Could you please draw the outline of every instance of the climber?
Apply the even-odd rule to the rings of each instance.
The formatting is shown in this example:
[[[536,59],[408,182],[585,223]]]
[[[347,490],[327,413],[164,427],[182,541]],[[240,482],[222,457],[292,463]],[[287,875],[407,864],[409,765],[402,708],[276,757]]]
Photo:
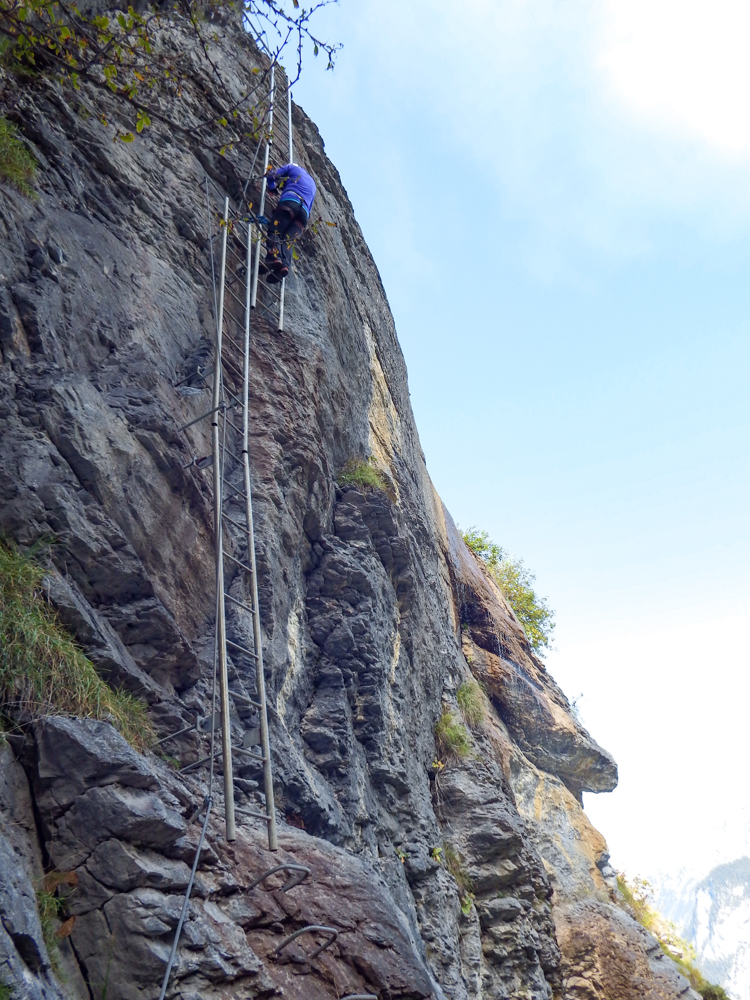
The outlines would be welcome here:
[[[266,173],[267,187],[270,192],[280,192],[280,199],[270,218],[267,231],[267,249],[265,265],[269,275],[267,280],[271,283],[278,283],[288,275],[292,261],[292,244],[303,232],[308,222],[316,192],[316,185],[310,174],[297,164],[290,163]]]

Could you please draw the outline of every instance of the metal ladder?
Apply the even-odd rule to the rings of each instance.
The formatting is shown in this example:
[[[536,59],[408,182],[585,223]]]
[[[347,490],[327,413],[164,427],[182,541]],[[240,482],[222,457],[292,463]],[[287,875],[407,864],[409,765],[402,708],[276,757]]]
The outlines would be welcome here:
[[[213,454],[187,464],[213,472],[216,597],[216,615],[213,702],[218,681],[220,712],[187,727],[162,739],[160,744],[194,729],[201,733],[211,732],[212,755],[181,768],[183,773],[213,761],[214,731],[220,722],[227,841],[236,840],[236,813],[263,819],[267,824],[269,850],[278,849],[256,565],[249,444],[249,384],[250,334],[253,312],[283,331],[286,281],[272,287],[259,276],[263,237],[257,218],[264,212],[267,190],[264,175],[258,215],[250,214],[242,202],[237,207],[213,181],[205,179],[216,325],[213,367],[206,369],[198,365],[190,380],[202,383],[212,375],[212,408],[179,428],[182,432],[210,417]],[[263,813],[234,806],[233,753],[248,756],[263,763],[265,806]],[[286,121],[274,115],[277,65],[271,66],[267,112],[268,129],[262,140],[265,176],[275,144],[288,149],[288,161],[293,162],[292,90],[286,81]],[[160,1000],[166,996],[211,809],[213,768],[201,833],[161,989]],[[325,935],[325,940],[307,955],[310,962],[337,941],[338,929],[311,923],[286,936],[272,952],[277,958],[293,942],[305,934]],[[245,731],[241,746],[233,745],[231,736],[230,701],[258,712],[259,726]],[[266,870],[247,887],[247,892],[263,886],[269,877],[283,870],[293,875],[279,891],[288,892],[310,875],[309,867],[286,862]],[[241,615],[252,619],[252,648],[229,637],[235,634],[233,619]],[[247,694],[242,661],[250,662],[255,678],[254,698]],[[234,573],[230,589],[240,577],[246,599],[242,600],[226,591],[227,579]],[[379,1000],[375,994],[349,994],[343,1000]],[[217,239],[220,245],[218,278],[215,265]],[[261,753],[252,749],[259,742]],[[234,420],[239,410],[240,426]]]
[[[251,319],[256,309],[283,331],[286,280],[272,287],[259,274],[263,237],[256,219],[241,202],[237,207],[207,176],[205,186],[210,230],[218,220],[218,232],[210,232],[216,323],[211,410],[189,424],[211,417],[216,591],[216,623],[215,654],[219,685],[219,708],[226,830],[227,841],[236,840],[236,812],[265,820],[270,850],[278,849],[263,658],[252,503],[252,486],[248,444],[249,430],[249,372]],[[263,763],[265,813],[235,807],[233,755],[247,756]],[[264,147],[264,176],[270,163],[275,136],[282,139],[292,155],[291,88],[286,84],[287,116],[274,116],[274,103],[277,98],[277,66],[271,66],[268,106],[268,129],[261,141]],[[232,743],[230,700],[242,707],[257,710],[259,725],[246,731],[241,746]],[[236,632],[249,615],[252,622],[252,643],[237,640]],[[252,696],[246,691],[245,676],[254,672],[256,686]],[[263,214],[266,200],[266,180],[263,176],[258,216]],[[233,589],[238,575],[242,580],[242,595],[228,593],[227,580]],[[220,246],[217,276],[215,246],[217,236]],[[207,458],[202,460],[201,468],[208,468]]]

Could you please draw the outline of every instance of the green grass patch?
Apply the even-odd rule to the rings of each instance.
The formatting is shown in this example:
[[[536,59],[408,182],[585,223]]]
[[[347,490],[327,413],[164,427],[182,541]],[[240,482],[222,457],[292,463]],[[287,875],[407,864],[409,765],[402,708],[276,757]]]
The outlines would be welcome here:
[[[475,897],[473,883],[466,870],[462,858],[453,845],[445,840],[443,847],[444,864],[446,868],[456,881],[459,891],[462,912],[466,915],[470,913]]]
[[[37,908],[44,941],[50,960],[52,968],[56,975],[60,973],[59,942],[57,936],[57,923],[61,916],[66,901],[44,887],[36,891]]]
[[[451,711],[445,710],[436,724],[434,731],[437,746],[441,756],[462,760],[470,757],[473,747],[471,737],[462,721],[456,718]]]
[[[4,117],[0,117],[0,178],[10,183],[22,193],[28,197],[34,197],[34,192],[31,186],[35,176],[37,167],[36,161],[25,145],[18,137],[18,128]]]
[[[337,483],[340,487],[355,486],[361,489],[368,488],[376,489],[387,493],[387,483],[382,473],[377,467],[375,458],[371,456],[367,459],[350,458],[336,478]]]
[[[463,540],[476,557],[482,560],[508,602],[525,633],[533,651],[539,653],[550,647],[555,626],[554,613],[544,598],[539,598],[534,589],[535,576],[525,566],[522,560],[511,557],[490,539],[487,532],[472,527],[461,533]]]
[[[457,702],[462,715],[467,724],[473,729],[480,729],[487,720],[489,707],[486,694],[479,683],[471,678],[460,685],[457,692]]]
[[[9,983],[4,981],[0,981],[0,1000],[11,1000],[14,994],[14,986]]]
[[[113,689],[99,677],[94,666],[75,643],[45,599],[42,586],[44,571],[32,558],[0,540],[0,710],[10,718],[32,718],[54,714],[72,715],[110,721],[135,748],[143,749],[153,744],[154,734],[144,703],[126,692]]]
[[[651,885],[644,879],[639,878],[629,879],[622,875],[617,875],[617,884],[619,893],[623,901],[635,916],[636,920],[650,932],[658,941],[664,954],[673,960],[694,990],[701,994],[704,1000],[731,1000],[724,988],[705,979],[696,965],[696,955],[694,947],[681,938],[675,926],[659,914],[651,904]]]

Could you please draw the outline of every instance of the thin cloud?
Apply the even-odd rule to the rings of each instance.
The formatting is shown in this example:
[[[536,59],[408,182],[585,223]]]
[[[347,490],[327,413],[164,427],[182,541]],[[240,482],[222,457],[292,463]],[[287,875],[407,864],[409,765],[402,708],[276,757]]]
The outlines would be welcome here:
[[[750,9],[744,0],[714,0],[710,4],[702,0],[609,0],[606,6],[607,17],[602,34],[602,50],[599,61],[619,99],[636,114],[669,129],[702,140],[717,150],[732,154],[750,155],[750,64],[746,56],[750,43]]]

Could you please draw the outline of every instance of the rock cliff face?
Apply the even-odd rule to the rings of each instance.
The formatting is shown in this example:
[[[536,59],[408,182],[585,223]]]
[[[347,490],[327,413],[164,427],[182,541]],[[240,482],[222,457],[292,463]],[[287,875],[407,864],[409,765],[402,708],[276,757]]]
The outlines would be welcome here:
[[[505,997],[628,1000],[695,996],[648,935],[615,904],[605,842],[585,819],[580,791],[610,791],[617,782],[615,762],[575,720],[567,700],[532,652],[503,596],[463,543],[429,480],[409,403],[406,371],[379,276],[315,125],[295,107],[298,156],[319,183],[318,210],[338,228],[304,237],[287,297],[287,330],[280,334],[259,319],[253,330],[251,444],[261,598],[282,848],[270,855],[259,822],[245,814],[235,844],[223,842],[220,803],[210,822],[168,996],[317,999],[372,993],[383,1000],[474,1000]],[[224,157],[177,140],[157,123],[130,145],[112,142],[112,132],[53,85],[3,79],[3,100],[41,163],[38,201],[1,187],[0,296],[0,532],[22,546],[51,537],[48,597],[104,677],[145,699],[160,737],[177,731],[205,712],[213,639],[213,569],[210,485],[190,458],[210,451],[205,426],[180,436],[175,429],[207,409],[207,394],[180,395],[173,386],[211,350],[212,300],[202,184],[206,172],[234,197],[250,166],[242,153]],[[182,774],[156,753],[137,754],[107,722],[48,717],[9,737],[2,751],[0,862],[0,975],[24,997],[137,1000],[157,998],[201,826],[195,812],[207,790],[205,769]],[[473,731],[473,755],[438,767],[434,726],[445,709],[459,715],[455,693],[474,676],[490,695],[486,720]],[[66,923],[55,966],[45,944],[34,896],[45,871],[58,873]],[[212,52],[225,78],[238,93],[259,59],[246,36],[226,25]],[[337,487],[335,476],[348,459],[372,455],[388,481],[388,491]],[[285,861],[309,866],[312,877],[285,892],[278,881],[251,887],[261,871]],[[185,83],[185,105],[197,115],[210,110],[211,83],[196,52],[194,77]],[[339,937],[317,957],[306,936],[275,953],[285,936],[308,924],[333,926]],[[183,766],[205,755],[206,739],[194,732],[165,745]],[[239,769],[240,806],[259,808],[258,772],[252,760]],[[174,24],[169,44],[190,45]]]

